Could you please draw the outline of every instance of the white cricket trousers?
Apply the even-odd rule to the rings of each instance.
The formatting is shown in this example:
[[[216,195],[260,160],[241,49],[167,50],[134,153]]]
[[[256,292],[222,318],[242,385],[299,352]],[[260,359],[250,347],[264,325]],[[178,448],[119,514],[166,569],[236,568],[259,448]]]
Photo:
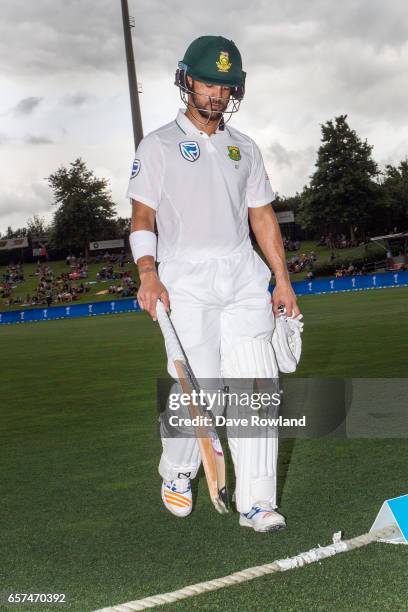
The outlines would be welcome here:
[[[169,292],[172,321],[197,379],[218,379],[229,374],[223,370],[223,363],[229,351],[241,343],[253,338],[271,339],[274,326],[274,318],[268,286],[270,279],[270,270],[251,246],[246,246],[239,252],[228,256],[196,262],[173,260],[161,262],[158,269],[160,279]],[[260,501],[267,501],[276,509],[276,480],[278,440],[277,435],[273,437],[228,438],[236,476],[236,504],[238,512],[249,512],[253,504]],[[162,437],[163,450],[159,466],[159,474],[166,480],[177,478],[180,473],[190,473],[193,479],[196,475],[201,462],[197,441],[193,438]],[[177,380],[174,365],[168,360],[168,373]]]

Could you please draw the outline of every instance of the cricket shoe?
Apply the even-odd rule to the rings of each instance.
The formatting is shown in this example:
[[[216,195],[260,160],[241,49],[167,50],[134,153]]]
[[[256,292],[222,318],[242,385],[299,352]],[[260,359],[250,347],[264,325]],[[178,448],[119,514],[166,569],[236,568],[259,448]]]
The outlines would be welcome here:
[[[270,507],[269,503],[259,502],[254,505],[248,513],[240,513],[239,523],[241,526],[252,527],[256,532],[276,531],[285,528],[286,526],[285,518],[278,512]]]
[[[166,508],[174,515],[180,517],[186,517],[192,512],[192,497],[191,482],[189,478],[179,478],[169,481],[163,480],[161,491],[162,500]]]

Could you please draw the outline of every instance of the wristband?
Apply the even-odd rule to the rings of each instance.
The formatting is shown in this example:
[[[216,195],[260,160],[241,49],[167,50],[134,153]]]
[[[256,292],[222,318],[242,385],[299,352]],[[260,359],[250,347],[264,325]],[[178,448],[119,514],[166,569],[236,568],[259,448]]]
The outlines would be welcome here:
[[[155,260],[156,258],[157,238],[155,233],[150,231],[144,230],[138,230],[132,232],[129,237],[129,241],[132,253],[135,263],[137,263],[137,260],[144,256],[152,256]]]

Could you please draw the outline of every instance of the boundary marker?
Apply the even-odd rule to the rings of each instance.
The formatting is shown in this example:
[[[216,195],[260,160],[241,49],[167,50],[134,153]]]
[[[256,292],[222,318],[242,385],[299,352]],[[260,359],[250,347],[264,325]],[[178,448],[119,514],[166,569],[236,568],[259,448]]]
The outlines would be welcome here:
[[[191,597],[255,579],[259,577],[302,567],[340,553],[345,552],[368,545],[374,542],[378,542],[385,538],[389,538],[401,533],[395,524],[379,530],[367,533],[348,540],[341,540],[341,532],[336,532],[333,536],[333,543],[324,547],[318,547],[289,558],[277,560],[269,564],[248,568],[220,578],[187,586],[176,591],[160,594],[129,602],[99,609],[94,612],[133,612],[171,603]]]

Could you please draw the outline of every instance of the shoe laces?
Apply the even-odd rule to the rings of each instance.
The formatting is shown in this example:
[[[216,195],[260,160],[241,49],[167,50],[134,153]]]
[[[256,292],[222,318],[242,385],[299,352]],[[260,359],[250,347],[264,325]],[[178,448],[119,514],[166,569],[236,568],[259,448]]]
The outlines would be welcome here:
[[[256,515],[261,512],[270,513],[274,512],[274,510],[268,502],[262,503],[264,502],[260,502],[260,503],[254,505],[248,513],[242,513],[246,518],[251,519]]]
[[[180,478],[170,481],[166,481],[166,484],[172,491],[180,493],[187,493],[191,488],[191,484],[190,479],[186,478]]]

